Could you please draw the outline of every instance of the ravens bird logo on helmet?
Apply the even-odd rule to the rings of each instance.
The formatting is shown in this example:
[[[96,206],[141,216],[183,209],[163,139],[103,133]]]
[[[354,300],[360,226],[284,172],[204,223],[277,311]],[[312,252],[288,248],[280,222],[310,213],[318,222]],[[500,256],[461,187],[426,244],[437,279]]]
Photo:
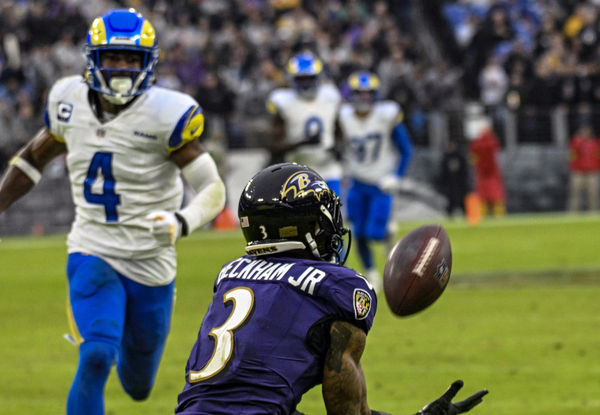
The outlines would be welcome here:
[[[293,163],[283,163],[270,166],[257,173],[248,183],[244,189],[239,201],[238,214],[243,233],[247,242],[246,251],[253,255],[261,255],[292,251],[301,251],[311,258],[343,264],[349,251],[351,238],[349,231],[343,224],[340,198],[327,185],[321,176],[309,167]]]

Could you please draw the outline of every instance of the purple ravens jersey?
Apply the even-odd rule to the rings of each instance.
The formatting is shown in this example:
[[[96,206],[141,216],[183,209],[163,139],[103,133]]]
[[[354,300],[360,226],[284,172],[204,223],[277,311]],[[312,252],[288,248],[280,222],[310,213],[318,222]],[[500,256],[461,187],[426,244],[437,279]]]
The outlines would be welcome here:
[[[376,310],[376,295],[369,283],[352,269],[321,261],[286,258],[243,256],[225,265],[216,280],[214,296],[202,323],[197,340],[191,352],[186,368],[186,384],[178,399],[177,414],[291,414],[304,393],[322,382],[324,357],[327,345],[329,323],[337,319],[350,322],[367,332],[371,329]]]

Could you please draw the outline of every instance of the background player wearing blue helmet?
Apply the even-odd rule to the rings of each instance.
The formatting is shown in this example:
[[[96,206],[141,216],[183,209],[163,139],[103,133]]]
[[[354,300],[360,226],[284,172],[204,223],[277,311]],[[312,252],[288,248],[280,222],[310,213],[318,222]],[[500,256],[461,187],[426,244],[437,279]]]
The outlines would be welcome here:
[[[311,52],[302,52],[292,57],[287,63],[286,72],[291,88],[278,88],[271,93],[267,101],[267,109],[272,115],[271,131],[268,146],[272,156],[271,163],[282,161],[295,162],[311,166],[324,178],[330,188],[340,194],[342,170],[341,163],[337,160],[336,153],[337,147],[335,131],[335,121],[341,100],[341,96],[337,88],[325,79],[323,62]]]
[[[371,241],[381,241],[388,237],[388,227],[392,212],[393,193],[407,169],[412,157],[412,147],[409,135],[402,122],[403,114],[398,104],[388,100],[378,100],[379,80],[375,74],[367,71],[357,71],[348,77],[348,86],[351,92],[350,101],[341,106],[338,119],[339,127],[345,141],[345,173],[351,180],[347,198],[347,215],[353,226],[353,232],[358,248],[358,252],[366,274],[378,291],[381,286],[381,277],[374,262],[370,245]]]
[[[225,264],[215,281],[213,299],[204,318],[186,366],[186,384],[179,397],[175,413],[184,415],[219,414],[298,414],[296,407],[304,393],[320,383],[328,415],[384,414],[369,408],[365,381],[360,361],[377,308],[377,295],[367,280],[353,270],[343,266],[349,246],[349,233],[343,224],[340,199],[313,169],[292,163],[284,163],[267,167],[255,175],[242,191],[238,213],[241,227],[247,243],[245,255]],[[480,391],[461,402],[450,403],[463,383],[457,380],[444,395],[421,410],[420,415],[453,415],[467,411],[479,403],[487,391]]]
[[[225,189],[212,159],[197,141],[203,130],[204,117],[196,101],[188,95],[153,86],[154,70],[159,54],[156,35],[151,23],[134,10],[112,10],[93,21],[86,40],[87,77],[71,76],[58,80],[50,91],[44,118],[46,126],[14,156],[0,184],[0,212],[32,188],[40,179],[43,168],[54,157],[65,152],[76,216],[67,241],[69,253],[67,267],[72,339],[79,347],[79,364],[67,401],[67,415],[100,415],[104,413],[104,387],[114,360],[123,389],[135,400],[145,399],[152,389],[170,325],[176,267],[175,241],[213,219],[224,207]],[[183,209],[183,187],[181,174],[197,193]]]

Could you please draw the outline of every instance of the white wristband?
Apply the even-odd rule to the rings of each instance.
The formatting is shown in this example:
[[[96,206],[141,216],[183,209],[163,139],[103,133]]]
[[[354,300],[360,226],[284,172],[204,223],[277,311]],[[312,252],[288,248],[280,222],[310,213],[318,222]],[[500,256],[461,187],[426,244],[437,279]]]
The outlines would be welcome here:
[[[41,178],[41,174],[38,169],[37,169],[24,159],[18,156],[14,156],[9,163],[10,166],[14,166],[21,170],[35,185],[39,182]]]

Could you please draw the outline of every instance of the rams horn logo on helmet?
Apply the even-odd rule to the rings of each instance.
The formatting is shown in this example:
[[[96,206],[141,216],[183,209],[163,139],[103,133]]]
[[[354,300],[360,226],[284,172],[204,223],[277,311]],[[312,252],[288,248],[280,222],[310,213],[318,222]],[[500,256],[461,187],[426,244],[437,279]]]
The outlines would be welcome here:
[[[330,190],[323,180],[315,180],[314,174],[307,171],[301,171],[295,173],[287,179],[282,189],[281,194],[282,200],[291,192],[293,200],[305,197],[310,194],[314,194],[317,200],[320,200],[322,195]]]

